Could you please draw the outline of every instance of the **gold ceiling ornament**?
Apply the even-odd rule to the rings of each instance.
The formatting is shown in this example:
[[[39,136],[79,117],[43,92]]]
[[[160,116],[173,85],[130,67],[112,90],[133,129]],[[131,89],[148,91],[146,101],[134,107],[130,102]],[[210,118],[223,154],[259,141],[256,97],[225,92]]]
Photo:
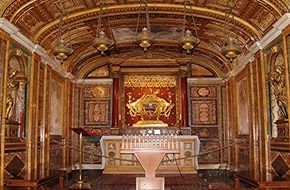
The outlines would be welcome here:
[[[231,26],[231,21],[235,22],[234,21],[234,16],[232,13],[232,11],[237,2],[237,0],[229,0],[228,3],[228,4],[225,10],[225,27],[226,31],[225,32],[224,41],[221,48],[221,53],[232,62],[238,55],[242,53],[242,51],[241,47],[239,43],[238,36],[236,29],[236,28],[235,24],[233,29]]]
[[[152,45],[153,41],[153,39],[151,35],[151,31],[149,15],[148,10],[148,4],[147,0],[141,0],[140,1],[140,10],[138,14],[137,24],[136,29],[136,39],[133,41],[136,43],[142,48],[143,48],[144,52],[147,52],[148,48]],[[140,19],[141,10],[143,3],[145,7],[145,15],[146,23],[146,27],[143,28],[140,34],[138,34],[138,31]],[[144,1],[144,3],[142,2]]]
[[[190,0],[184,0],[184,6],[183,23],[183,35],[180,39],[179,41],[179,45],[185,50],[187,54],[189,54],[197,47],[200,42],[199,38],[198,37],[197,29],[194,17],[192,14],[192,22],[194,26],[195,34],[195,36],[193,35],[191,30],[187,29],[186,31],[186,4],[189,3],[190,5],[190,10],[192,10],[191,5],[191,4]]]
[[[60,9],[60,19],[57,37],[57,41],[56,45],[53,49],[53,54],[57,59],[61,61],[61,63],[67,59],[73,52],[73,49],[67,45],[62,37],[63,22],[63,18],[65,14],[65,10],[63,2],[61,2]]]
[[[108,38],[105,32],[101,30],[102,20],[103,11],[104,1],[106,0],[101,0],[100,3],[100,8],[98,21],[97,30],[97,34],[95,39],[94,44],[93,46],[102,54],[100,55],[104,55],[105,51],[107,51],[114,43],[114,41]]]

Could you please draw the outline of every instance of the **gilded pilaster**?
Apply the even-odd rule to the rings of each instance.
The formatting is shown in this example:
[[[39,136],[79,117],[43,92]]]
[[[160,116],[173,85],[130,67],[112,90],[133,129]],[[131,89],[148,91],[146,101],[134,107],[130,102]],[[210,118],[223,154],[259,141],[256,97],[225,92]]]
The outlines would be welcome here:
[[[33,129],[33,111],[35,107],[35,105],[33,102],[34,98],[33,93],[34,86],[34,81],[35,63],[34,65],[35,59],[35,54],[33,54],[32,57],[32,61],[30,65],[30,77],[29,75],[30,80],[29,85],[29,93],[28,112],[28,117],[27,122],[28,120],[27,131],[27,176],[28,180],[32,179],[32,170],[31,172],[33,165],[32,161],[33,149],[33,142],[32,142],[34,133],[33,135],[32,133]]]
[[[230,113],[230,103],[229,86],[229,82],[226,82],[225,87],[226,88],[225,101],[227,102],[226,105],[226,113],[223,113],[227,115],[224,115],[224,117],[225,120],[224,133],[226,136],[225,146],[229,146],[227,145],[231,144],[230,127],[230,117],[229,119]],[[227,150],[227,161],[228,169],[231,165],[231,148],[230,146]]]
[[[63,116],[64,114],[63,127],[63,143],[66,144],[69,135],[70,121],[69,123],[70,113],[72,108],[69,106],[71,105],[70,100],[70,81],[67,79],[65,79],[64,92],[64,100],[63,104],[64,108],[62,109],[64,109]],[[63,146],[63,153],[62,168],[65,169],[67,168],[68,164],[68,151],[66,147],[67,146]]]
[[[219,145],[220,147],[224,146],[224,144],[223,139],[224,141],[223,134],[223,129],[224,125],[223,127],[222,112],[222,94],[221,85],[218,85],[217,90],[217,116],[218,126],[220,126],[219,129]],[[222,164],[224,159],[224,155],[223,157],[224,151],[220,151],[220,164]]]
[[[41,171],[41,176],[44,177],[48,174],[46,173],[47,169],[47,147],[48,147],[47,140],[47,111],[48,107],[47,103],[48,95],[47,97],[48,81],[48,65],[45,65],[44,68],[44,75],[43,94],[43,99],[42,118],[42,124],[40,127],[40,132],[39,136],[40,136],[41,158],[40,164],[42,165],[40,167]]]
[[[251,161],[252,165],[251,170],[253,174],[254,179],[258,180],[259,176],[258,169],[258,158],[259,154],[258,150],[258,132],[256,122],[257,124],[257,115],[255,109],[255,101],[257,101],[257,97],[255,96],[256,90],[254,80],[255,82],[255,77],[258,75],[255,75],[256,63],[257,62],[252,62],[250,65],[250,93],[251,91],[250,97],[251,101],[250,105],[251,115],[251,122],[252,120],[251,127],[251,135],[250,140],[251,140],[250,144],[251,152]]]
[[[288,150],[290,150],[290,124],[289,120],[290,106],[290,80],[289,82],[290,78],[289,61],[290,61],[290,40],[288,40],[289,41],[287,45],[287,37],[288,38],[290,38],[290,24],[288,27],[284,29],[282,34],[283,46],[284,61],[285,65],[285,79],[287,92],[288,110],[288,141],[289,147],[288,145]]]
[[[9,54],[10,40],[9,36],[5,33],[1,31],[0,32],[0,38],[6,40],[6,46],[5,55],[4,70],[3,83],[2,98],[2,107],[1,129],[1,148],[0,153],[1,151],[0,157],[1,161],[0,162],[0,186],[1,188],[4,184],[4,178],[5,154],[5,136],[6,120],[5,115],[6,117],[6,104],[7,86],[8,74]]]
[[[47,68],[47,85],[46,94],[47,98],[46,102],[47,106],[47,123],[46,127],[47,131],[46,135],[47,141],[47,149],[46,156],[47,170],[47,174],[49,174],[50,167],[49,162],[50,164],[50,135],[51,117],[49,112],[50,108],[49,106],[51,103],[50,99],[51,87],[50,83],[52,76],[52,69],[49,65]]]
[[[35,180],[38,176],[39,170],[38,162],[39,158],[38,149],[39,142],[38,144],[39,130],[39,119],[38,121],[39,115],[39,99],[40,91],[39,93],[40,83],[40,66],[41,62],[40,61],[40,57],[36,55],[34,64],[37,70],[35,70],[35,74],[36,80],[35,79],[36,87],[36,93],[32,93],[34,94],[35,105],[34,110],[35,113],[34,116],[35,117],[33,125],[34,127],[34,149],[33,151],[34,155],[32,159],[32,160],[34,164],[33,168],[34,172],[34,178]]]
[[[260,68],[261,66],[260,71],[261,79],[260,84],[261,88],[260,93],[261,105],[261,113],[263,113],[261,116],[261,143],[261,151],[263,151],[259,154],[263,156],[259,158],[261,162],[260,168],[261,167],[260,169],[262,173],[261,178],[262,176],[262,180],[269,180],[270,172],[270,167],[269,152],[270,154],[269,143],[268,128],[267,123],[268,125],[267,107],[266,92],[267,92],[266,87],[266,82],[265,65],[264,54],[263,50],[260,50],[259,55],[260,53],[260,61],[261,59]]]
[[[231,80],[231,102],[232,102],[231,107],[232,111],[231,114],[231,120],[232,132],[231,130],[232,138],[234,143],[238,143],[237,134],[238,133],[237,128],[237,104],[234,102],[237,102],[236,87],[235,80],[237,79],[233,78]],[[239,150],[238,144],[235,144],[234,148],[233,163],[232,163],[234,168],[233,168],[236,172],[238,169],[238,157],[239,159],[238,152],[238,148]]]

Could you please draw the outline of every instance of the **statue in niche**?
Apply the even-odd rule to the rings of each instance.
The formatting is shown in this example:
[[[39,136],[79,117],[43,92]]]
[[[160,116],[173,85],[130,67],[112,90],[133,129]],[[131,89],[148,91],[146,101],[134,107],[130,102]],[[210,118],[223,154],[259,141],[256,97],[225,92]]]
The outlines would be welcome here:
[[[14,69],[10,67],[8,71],[9,76],[8,77],[7,91],[6,104],[6,112],[5,114],[7,122],[12,121],[14,107],[15,105],[15,99],[17,91],[19,84],[18,80],[17,82],[15,78],[15,77],[17,73],[18,72]]]
[[[273,70],[269,73],[268,74],[268,79],[270,82],[271,87],[273,88],[272,92],[274,95],[276,99],[277,104],[279,108],[279,120],[288,120],[288,110],[287,104],[288,106],[286,90],[285,76],[285,72],[284,74],[285,69],[283,59],[283,57],[280,53],[277,57],[275,62],[273,66]]]
[[[13,114],[12,113],[12,109],[14,106],[13,98],[12,98],[11,94],[8,94],[6,98],[6,120],[9,120],[7,121],[11,120]]]

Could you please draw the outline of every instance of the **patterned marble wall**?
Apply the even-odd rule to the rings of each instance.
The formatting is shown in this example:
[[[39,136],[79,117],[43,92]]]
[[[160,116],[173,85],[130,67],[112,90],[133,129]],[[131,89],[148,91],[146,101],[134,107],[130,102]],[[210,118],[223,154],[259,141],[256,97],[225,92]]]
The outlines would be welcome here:
[[[219,137],[220,132],[222,124],[219,120],[219,110],[221,110],[220,106],[221,106],[218,102],[220,98],[220,85],[216,84],[199,84],[196,82],[188,82],[188,91],[189,95],[188,99],[189,105],[189,124],[192,130],[192,133],[198,135],[201,141],[201,152],[207,152],[216,149],[220,148],[221,144]],[[203,156],[199,157],[199,163],[204,164],[216,164],[220,163],[220,153],[216,152]]]
[[[24,179],[26,176],[26,171],[25,173],[26,165],[26,152],[19,152],[15,153],[9,153],[5,154],[5,168],[4,173],[5,179],[14,178],[20,178]]]
[[[271,159],[271,173],[273,178],[277,177],[277,176],[290,179],[290,153],[286,152],[271,151],[270,157]]]
[[[84,120],[83,126],[88,128],[101,127],[110,127],[111,125],[111,86],[109,85],[104,85],[99,84],[95,85],[85,86],[83,90],[83,96],[84,110],[83,114]]]
[[[94,83],[88,84],[78,84],[74,89],[74,108],[73,114],[74,116],[73,127],[83,127],[87,132],[91,134],[91,137],[84,137],[83,147],[86,152],[97,154],[101,154],[100,142],[99,141],[102,135],[107,135],[111,134],[110,127],[111,129],[112,115],[111,117],[112,103],[112,82],[108,80],[107,82],[99,82],[95,79]],[[84,164],[101,164],[101,158],[95,156],[91,154],[84,154],[83,161]],[[79,156],[75,151],[73,162],[75,163],[79,163]],[[74,145],[78,147],[78,136],[74,134]]]
[[[203,138],[217,138],[218,136],[218,132],[217,99],[217,86],[204,86],[192,85],[194,86],[189,86],[189,90],[190,120],[190,125],[197,135],[198,135]]]

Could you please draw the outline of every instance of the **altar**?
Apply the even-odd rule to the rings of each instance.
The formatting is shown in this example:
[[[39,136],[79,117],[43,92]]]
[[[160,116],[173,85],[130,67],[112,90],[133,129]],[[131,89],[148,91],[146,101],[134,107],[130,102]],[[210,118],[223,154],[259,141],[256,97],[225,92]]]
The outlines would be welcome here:
[[[144,170],[133,153],[122,152],[122,147],[124,143],[124,136],[103,136],[100,141],[101,143],[102,155],[108,158],[103,157],[102,162],[102,169],[104,169],[103,174],[144,174]],[[197,157],[191,157],[191,156],[200,154],[199,153],[200,142],[197,136],[187,135],[176,136],[176,147],[178,147],[178,153],[170,153],[166,154],[161,163],[157,169],[156,174],[179,174],[177,164],[182,174],[193,174],[197,173],[198,165]],[[185,159],[174,161],[167,161],[170,160],[181,158],[185,158],[183,157],[188,157]],[[156,141],[156,136],[152,135],[155,143]],[[146,140],[148,147],[151,143]],[[123,160],[113,159],[115,158],[125,159]],[[150,136],[146,139],[150,140]],[[127,161],[132,160],[136,162]]]

